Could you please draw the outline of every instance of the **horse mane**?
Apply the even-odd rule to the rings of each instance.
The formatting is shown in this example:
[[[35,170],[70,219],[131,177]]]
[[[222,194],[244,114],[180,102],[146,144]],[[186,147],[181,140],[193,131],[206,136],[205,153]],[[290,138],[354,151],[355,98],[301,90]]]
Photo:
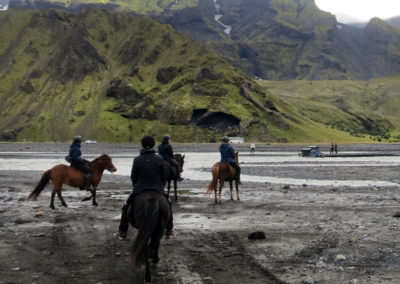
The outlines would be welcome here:
[[[108,156],[107,154],[103,153],[102,154],[93,159],[90,163],[97,162],[97,161],[102,159],[103,157]]]

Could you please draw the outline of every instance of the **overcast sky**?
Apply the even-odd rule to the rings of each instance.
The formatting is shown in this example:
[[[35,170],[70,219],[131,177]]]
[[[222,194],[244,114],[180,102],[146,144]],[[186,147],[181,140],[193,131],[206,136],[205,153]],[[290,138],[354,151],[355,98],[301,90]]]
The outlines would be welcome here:
[[[315,0],[318,7],[322,10],[327,11],[331,13],[336,15],[338,21],[344,23],[359,21],[367,21],[374,17],[378,17],[382,19],[386,19],[395,16],[400,16],[400,0]]]

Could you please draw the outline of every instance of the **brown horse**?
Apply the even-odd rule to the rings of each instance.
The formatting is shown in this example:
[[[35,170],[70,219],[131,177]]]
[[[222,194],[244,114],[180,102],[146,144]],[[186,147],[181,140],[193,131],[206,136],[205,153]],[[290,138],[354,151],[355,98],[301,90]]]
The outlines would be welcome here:
[[[178,200],[177,189],[177,181],[179,174],[176,170],[176,168],[172,166],[166,161],[164,161],[164,167],[166,175],[167,185],[168,191],[168,195],[169,197],[171,186],[171,181],[175,182],[174,183],[174,190],[175,200]],[[178,153],[176,153],[175,155],[174,153],[174,158],[178,163],[180,167],[180,171],[182,171],[183,170],[184,160],[185,155],[182,155]]]
[[[218,162],[213,165],[212,170],[212,176],[213,176],[212,180],[208,186],[208,190],[207,190],[206,194],[210,194],[213,190],[215,193],[215,203],[222,203],[221,192],[225,181],[229,181],[230,185],[231,200],[233,200],[233,181],[235,181],[236,192],[237,200],[240,200],[239,193],[239,177],[236,173],[236,169],[227,162]],[[238,163],[238,153],[236,150],[235,155],[235,162]],[[218,180],[219,182],[219,200],[217,197],[217,190]]]
[[[131,257],[133,265],[138,267],[144,264],[146,265],[145,278],[146,282],[151,282],[151,276],[149,266],[149,258],[151,258],[153,263],[157,264],[159,260],[158,251],[160,245],[160,241],[163,235],[170,216],[168,201],[163,194],[153,191],[146,191],[135,197],[133,207],[131,205],[128,210],[128,219],[131,225],[138,229],[138,233],[132,248],[132,253]]]
[[[54,199],[56,192],[61,202],[62,206],[67,206],[61,194],[62,186],[64,183],[73,187],[83,187],[85,182],[81,172],[79,170],[63,164],[59,164],[44,172],[41,179],[38,184],[29,196],[27,200],[36,200],[40,193],[48,183],[51,180],[53,184],[53,191],[51,197],[50,208],[55,209],[54,203]],[[96,189],[101,180],[103,173],[105,169],[111,172],[115,172],[117,170],[113,164],[111,158],[107,154],[103,154],[87,164],[93,172],[92,179],[92,184],[91,196],[83,199],[84,202],[93,198],[93,205],[97,206],[96,197]]]

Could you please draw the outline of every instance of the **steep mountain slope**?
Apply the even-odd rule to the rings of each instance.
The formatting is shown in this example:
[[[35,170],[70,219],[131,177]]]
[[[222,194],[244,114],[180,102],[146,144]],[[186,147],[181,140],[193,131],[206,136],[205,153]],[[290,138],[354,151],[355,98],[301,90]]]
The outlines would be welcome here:
[[[0,13],[0,99],[2,103],[0,115],[0,140],[68,140],[78,132],[88,138],[104,141],[117,141],[138,140],[145,134],[153,134],[159,139],[165,132],[173,135],[176,141],[208,141],[218,139],[224,135],[239,135],[260,141],[303,141],[318,139],[316,134],[330,130],[322,125],[295,117],[288,106],[268,93],[214,54],[184,37],[169,26],[150,19],[102,10],[88,9],[84,13],[76,14],[52,10],[38,12],[17,10]],[[338,135],[347,140],[354,139],[342,132],[332,132],[326,135]],[[309,131],[304,131],[306,124],[310,124]]]
[[[10,7],[27,7],[32,8],[57,7],[74,11],[83,9],[89,5],[95,5],[111,9],[151,16],[171,24],[177,30],[197,41],[203,43],[217,51],[219,55],[231,64],[253,76],[269,79],[366,79],[400,73],[400,30],[377,19],[372,20],[365,28],[361,29],[344,25],[337,22],[334,16],[318,9],[313,0],[184,0],[142,1],[138,0],[126,1],[118,0],[112,1],[84,0],[67,1],[37,0],[11,0]],[[229,25],[229,33],[222,32]]]

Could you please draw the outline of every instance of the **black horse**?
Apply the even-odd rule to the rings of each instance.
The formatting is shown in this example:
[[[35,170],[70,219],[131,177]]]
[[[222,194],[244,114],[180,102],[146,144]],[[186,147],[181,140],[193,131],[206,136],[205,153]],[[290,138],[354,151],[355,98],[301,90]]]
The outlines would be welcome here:
[[[166,175],[166,179],[168,184],[168,197],[170,193],[171,183],[172,180],[174,183],[174,188],[175,200],[178,200],[177,189],[177,181],[179,174],[176,170],[176,168],[172,166],[166,161],[164,161],[164,166]],[[183,155],[176,153],[175,155],[174,153],[174,158],[179,164],[181,173],[183,171],[184,159],[185,155]]]
[[[146,282],[151,282],[151,275],[149,267],[149,258],[151,258],[153,263],[157,264],[159,260],[158,251],[160,245],[160,241],[164,233],[170,214],[168,202],[164,194],[153,191],[145,191],[134,198],[133,209],[131,205],[128,210],[128,220],[131,225],[138,229],[138,233],[132,248],[132,256],[131,254],[132,263],[136,268],[144,264],[146,265],[145,278]]]

